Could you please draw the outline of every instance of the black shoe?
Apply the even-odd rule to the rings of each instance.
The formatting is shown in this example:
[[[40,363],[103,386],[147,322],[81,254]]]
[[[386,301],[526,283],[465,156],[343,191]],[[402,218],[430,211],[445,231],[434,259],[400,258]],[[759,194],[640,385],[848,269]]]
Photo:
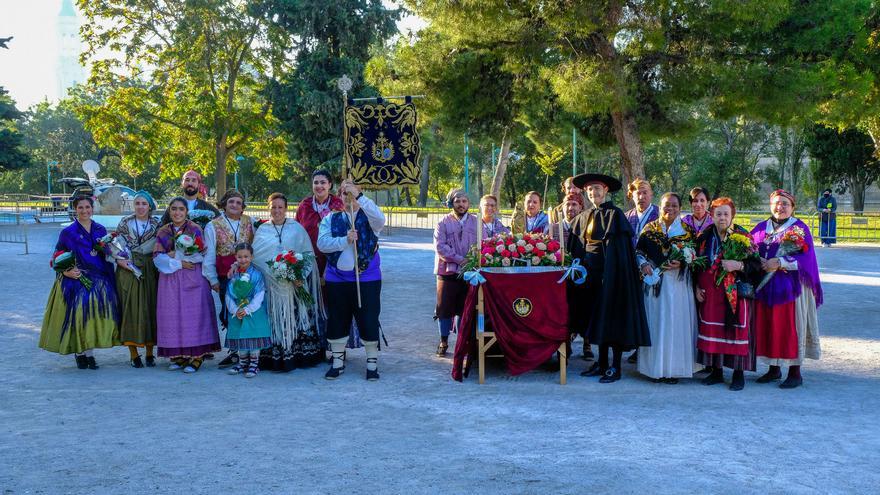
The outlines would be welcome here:
[[[714,370],[714,367],[711,366],[707,366],[702,369],[696,372],[696,374],[700,374],[707,373],[711,374]]]
[[[377,369],[375,370],[368,370],[370,369],[366,370],[366,379],[369,381],[378,381],[379,379],[379,374]]]
[[[86,356],[86,361],[88,369],[92,370],[96,370],[100,368],[99,367],[96,363],[95,358],[92,356]]]
[[[144,366],[140,356],[138,354],[138,356],[130,361],[131,367],[136,368],[143,368]]]
[[[666,384],[678,384],[679,382],[678,378],[662,378],[661,381]]]
[[[717,384],[724,383],[724,378],[722,370],[718,369],[713,371],[710,375],[702,379],[701,383],[705,385],[709,386]]]
[[[756,380],[756,383],[762,383],[760,384],[770,383],[781,379],[781,371],[769,371],[763,375]]]
[[[744,389],[744,377],[741,372],[740,374],[734,373],[731,384],[730,383],[729,389],[732,391],[740,391]]]
[[[204,360],[213,360],[215,356],[213,353],[207,353],[201,358]]]
[[[638,356],[638,350],[636,350],[627,358],[627,362],[631,364],[637,364]]]
[[[803,379],[800,377],[795,378],[788,376],[785,381],[782,382],[779,386],[779,388],[784,389],[793,389],[799,387],[803,384]]]
[[[436,355],[439,357],[445,357],[447,353],[448,349],[448,343],[446,342],[441,341],[437,348]]]
[[[146,359],[146,366],[149,367],[154,367],[156,366],[155,357],[153,356],[147,356]]]
[[[75,356],[75,361],[78,369],[86,369],[87,365],[86,356],[77,354]]]
[[[325,374],[325,379],[329,380],[333,380],[337,379],[340,375],[344,373],[345,368],[344,366],[340,368],[335,368],[331,366]]]
[[[590,377],[599,376],[603,376],[606,370],[600,366],[598,362],[593,364],[590,368],[580,373],[581,376]]]
[[[604,375],[600,378],[599,383],[612,383],[620,380],[621,376],[621,372],[618,368],[610,367],[605,371]]]
[[[236,352],[230,352],[223,360],[218,363],[218,368],[223,369],[227,368],[239,363],[240,358]]]

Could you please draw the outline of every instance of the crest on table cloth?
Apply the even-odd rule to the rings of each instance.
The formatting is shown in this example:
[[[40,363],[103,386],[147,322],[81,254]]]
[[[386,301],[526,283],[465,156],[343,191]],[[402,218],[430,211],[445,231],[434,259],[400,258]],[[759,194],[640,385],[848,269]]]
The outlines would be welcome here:
[[[403,104],[390,103],[378,97],[374,102],[356,105],[350,99],[344,113],[345,135],[345,158],[349,173],[356,184],[373,188],[385,188],[403,185],[414,185],[419,183],[420,171],[419,161],[420,141],[416,130],[417,114],[415,106],[410,97],[406,97]]]
[[[523,317],[527,317],[532,312],[533,306],[530,300],[526,298],[518,298],[513,301],[513,307],[514,311],[518,316]]]

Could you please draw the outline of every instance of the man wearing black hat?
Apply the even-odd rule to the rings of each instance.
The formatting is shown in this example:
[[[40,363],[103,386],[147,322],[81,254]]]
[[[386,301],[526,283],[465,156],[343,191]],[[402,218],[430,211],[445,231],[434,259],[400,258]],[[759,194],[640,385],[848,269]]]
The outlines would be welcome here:
[[[571,317],[586,320],[590,342],[599,344],[599,360],[581,375],[586,376],[600,376],[600,383],[611,383],[621,379],[621,356],[624,351],[650,345],[650,337],[646,319],[642,289],[632,240],[635,234],[623,211],[607,199],[607,194],[621,189],[621,183],[615,178],[601,174],[582,174],[574,177],[573,184],[584,189],[591,206],[573,220],[567,247],[573,258],[578,258],[587,271],[587,282],[576,289],[582,293],[578,296],[582,304],[575,305]],[[613,350],[613,361],[609,366],[608,349]]]

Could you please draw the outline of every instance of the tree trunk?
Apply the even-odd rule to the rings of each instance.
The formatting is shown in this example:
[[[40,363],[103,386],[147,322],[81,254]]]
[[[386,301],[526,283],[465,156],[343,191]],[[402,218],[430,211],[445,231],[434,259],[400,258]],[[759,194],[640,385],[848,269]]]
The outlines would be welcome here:
[[[419,188],[418,207],[425,207],[427,202],[428,197],[429,179],[430,179],[429,170],[430,162],[432,157],[430,152],[427,152],[422,155],[421,171],[420,176]],[[433,138],[431,142],[436,142],[436,125],[432,125],[430,131]]]
[[[509,160],[509,155],[511,143],[511,139],[507,130],[506,129],[502,136],[501,148],[492,184],[491,194],[497,197],[499,197]]]
[[[222,138],[215,143],[215,197],[220,198],[226,191],[226,164],[228,156],[228,151],[225,144],[225,138]]]
[[[642,145],[637,123],[634,115],[629,112],[616,111],[611,113],[615,136],[620,149],[621,159],[621,170],[625,184],[630,182],[638,177],[642,178],[646,178]]]
[[[853,211],[859,213],[864,212],[865,194],[866,189],[868,185],[862,184],[858,184],[854,183],[850,189],[853,201]]]
[[[410,188],[407,186],[403,188],[403,199],[406,205],[406,206],[411,207],[412,205],[412,200],[410,192]]]

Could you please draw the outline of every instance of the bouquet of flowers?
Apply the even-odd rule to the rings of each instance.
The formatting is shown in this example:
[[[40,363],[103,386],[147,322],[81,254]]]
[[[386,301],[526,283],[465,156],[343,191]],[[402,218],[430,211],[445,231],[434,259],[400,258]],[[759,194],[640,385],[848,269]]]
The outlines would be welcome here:
[[[204,229],[208,222],[209,222],[215,218],[215,213],[209,210],[194,209],[188,212],[188,218],[192,221],[196,223],[203,229]]]
[[[180,232],[174,236],[174,243],[175,257],[184,261],[196,263],[202,261],[201,253],[205,248],[204,242],[201,236],[193,236]]]
[[[312,266],[313,255],[296,252],[291,250],[278,254],[273,261],[266,261],[274,277],[278,280],[294,283],[296,296],[305,303],[310,305],[314,303],[312,296],[304,286],[305,281],[309,274]]]
[[[50,265],[54,270],[55,272],[59,274],[77,266],[75,256],[72,252],[60,250],[54,253]],[[82,274],[78,279],[83,286],[88,290],[90,290],[92,286],[92,281],[84,274]]]
[[[715,284],[717,286],[723,285],[726,297],[734,313],[736,312],[739,290],[735,274],[724,270],[722,264],[722,260],[740,261],[744,261],[750,258],[754,258],[758,256],[757,249],[750,235],[745,233],[735,232],[731,232],[722,243],[718,254],[712,265],[717,273]],[[753,293],[749,284],[744,289],[749,288],[748,293]],[[754,297],[750,296],[743,294],[747,297]]]
[[[238,307],[236,309],[235,313],[247,306],[250,301],[250,296],[254,288],[254,284],[250,281],[250,274],[247,273],[246,268],[243,272],[240,268],[237,275],[231,285],[232,296],[239,301]]]
[[[115,232],[111,234],[107,234],[96,241],[93,245],[92,251],[94,251],[93,256],[97,253],[108,253],[109,246],[116,234]]]
[[[705,256],[697,256],[696,252],[696,248],[693,242],[689,241],[672,241],[670,245],[667,261],[678,261],[692,269],[701,270],[705,269],[708,265],[708,258]]]
[[[135,276],[136,278],[140,279],[142,275],[142,271],[133,263],[131,253],[127,246],[119,236],[117,232],[104,236],[101,240],[105,246],[109,247],[110,253],[115,260],[125,260],[130,262],[126,264],[127,269],[131,271]]]
[[[801,227],[795,226],[783,233],[780,242],[780,247],[775,255],[780,258],[806,252],[810,249],[805,238],[805,232]],[[764,287],[775,275],[776,271],[772,271],[765,274],[756,291]]]
[[[560,242],[544,234],[500,234],[482,241],[482,246],[474,246],[468,254],[462,268],[461,273],[474,270],[479,266],[490,267],[535,266],[563,266],[565,260],[570,262],[570,255],[563,260]]]

